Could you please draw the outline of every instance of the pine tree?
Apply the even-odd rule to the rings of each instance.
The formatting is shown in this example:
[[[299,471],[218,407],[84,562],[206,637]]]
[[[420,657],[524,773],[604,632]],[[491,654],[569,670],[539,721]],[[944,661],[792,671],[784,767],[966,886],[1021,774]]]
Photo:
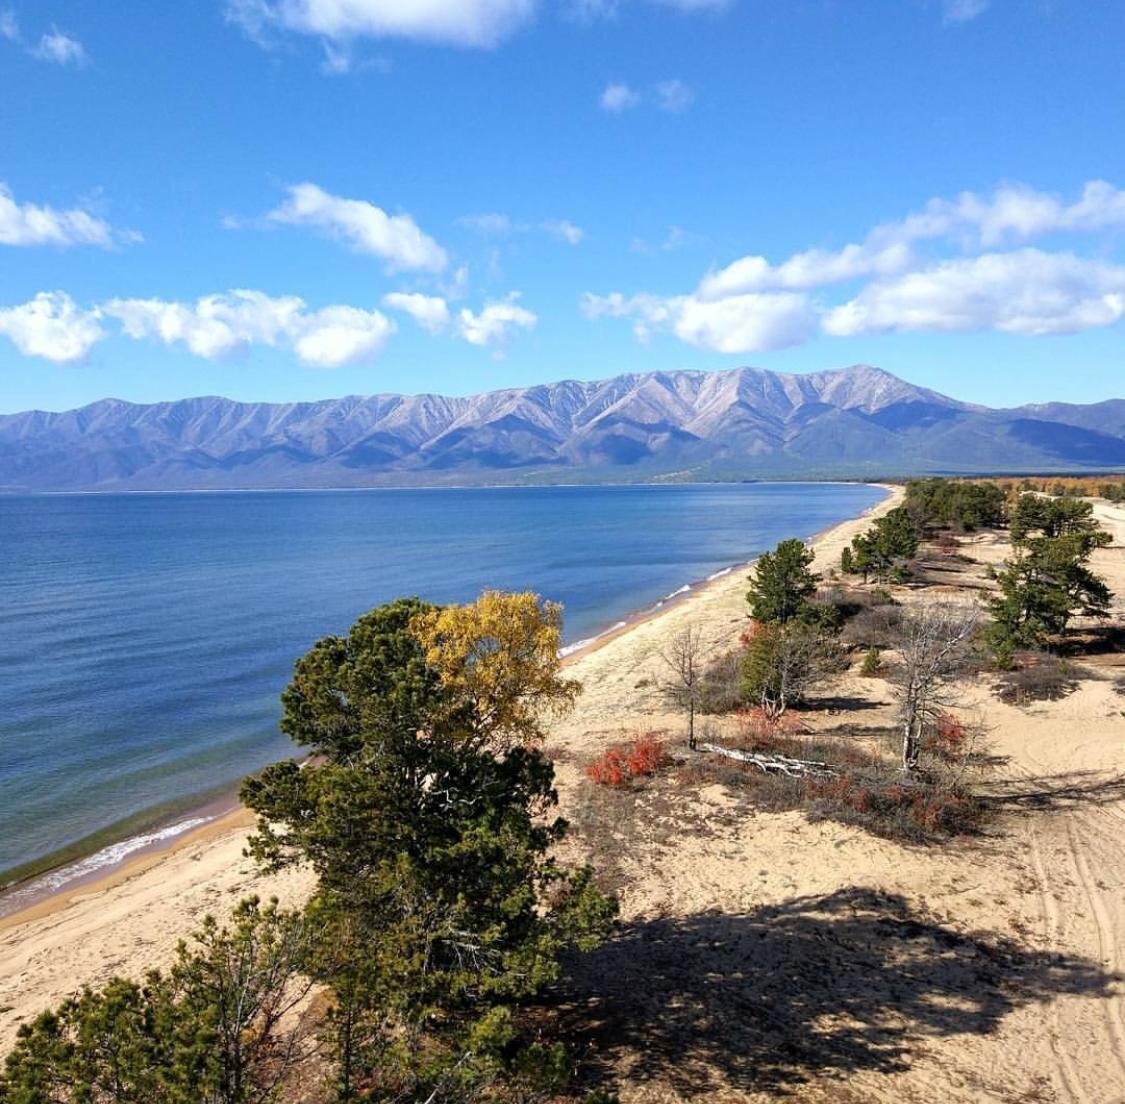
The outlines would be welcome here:
[[[815,592],[819,576],[809,570],[816,555],[801,540],[792,538],[780,542],[773,552],[766,552],[759,557],[754,572],[750,577],[751,586],[747,596],[753,619],[765,623],[775,622],[783,624],[802,615]]]

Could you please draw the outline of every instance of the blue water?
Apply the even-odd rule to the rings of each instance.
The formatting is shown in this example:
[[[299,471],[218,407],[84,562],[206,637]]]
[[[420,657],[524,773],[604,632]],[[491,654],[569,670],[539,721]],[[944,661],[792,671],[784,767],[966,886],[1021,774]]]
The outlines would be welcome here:
[[[471,599],[483,588],[531,589],[565,604],[567,640],[585,638],[680,588],[794,535],[805,537],[870,507],[884,495],[877,487],[817,484],[741,485],[0,497],[0,872],[16,867],[226,784],[294,750],[277,728],[280,695],[295,659],[319,636],[341,631],[372,605],[409,593],[442,603]]]

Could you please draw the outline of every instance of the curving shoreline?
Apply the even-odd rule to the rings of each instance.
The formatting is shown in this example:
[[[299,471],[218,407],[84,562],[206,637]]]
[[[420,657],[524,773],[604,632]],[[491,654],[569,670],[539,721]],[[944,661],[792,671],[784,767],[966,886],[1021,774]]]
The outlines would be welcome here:
[[[117,973],[136,974],[165,961],[176,942],[208,912],[222,912],[240,896],[252,893],[296,902],[308,892],[312,879],[306,871],[292,871],[266,879],[242,853],[254,819],[252,812],[238,805],[189,830],[131,853],[117,866],[64,886],[0,919],[0,1049],[7,1045],[25,1015],[57,1002],[76,987]],[[615,626],[567,656],[565,662],[590,689],[585,706],[580,698],[574,720],[559,731],[564,740],[575,726],[640,712],[629,676],[637,655],[658,650],[669,631],[686,618],[696,618],[722,632],[730,606],[741,606],[745,582],[741,563],[713,573],[684,592]],[[814,536],[810,543],[825,563],[873,516],[897,503],[901,490],[881,483],[889,495],[873,507]]]
[[[224,798],[179,809],[175,817],[158,818],[142,832],[113,841],[91,852],[39,871],[0,890],[0,931],[31,915],[42,915],[58,898],[64,903],[78,893],[92,891],[112,883],[118,876],[125,877],[146,869],[165,855],[241,823],[238,816],[245,812],[238,801],[236,787]],[[752,559],[727,565],[702,578],[689,581],[645,608],[628,615],[593,636],[575,641],[561,649],[564,660],[568,665],[633,629],[699,596],[737,572],[749,569],[756,562]],[[807,538],[814,545],[838,526],[832,526]],[[885,504],[885,500],[857,516],[864,518]],[[892,493],[895,488],[886,484],[873,484]],[[851,524],[855,519],[847,519],[839,525]]]

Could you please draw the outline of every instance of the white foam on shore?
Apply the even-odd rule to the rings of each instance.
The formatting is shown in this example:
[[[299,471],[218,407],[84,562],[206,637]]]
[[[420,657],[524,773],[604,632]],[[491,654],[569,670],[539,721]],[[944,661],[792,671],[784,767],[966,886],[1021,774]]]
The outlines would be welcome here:
[[[727,567],[713,573],[707,577],[707,581],[713,581],[730,574],[734,569],[730,566]]]
[[[105,868],[117,865],[130,855],[145,848],[175,837],[217,819],[212,815],[192,817],[160,829],[138,835],[110,845],[78,861],[65,865],[34,878],[18,888],[0,897],[0,916],[13,914],[30,902],[55,893],[70,883],[90,876]]]
[[[616,623],[607,629],[593,636],[576,641],[559,649],[559,658],[564,658],[593,644],[604,637],[628,626],[628,622],[623,620]]]

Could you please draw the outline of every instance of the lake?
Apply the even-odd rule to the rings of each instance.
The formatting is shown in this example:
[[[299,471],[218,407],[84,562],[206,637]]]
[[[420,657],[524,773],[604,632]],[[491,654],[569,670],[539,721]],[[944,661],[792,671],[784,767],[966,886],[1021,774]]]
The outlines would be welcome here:
[[[279,699],[295,660],[320,636],[344,631],[361,612],[396,596],[415,594],[438,603],[469,600],[483,588],[530,589],[565,605],[566,640],[577,642],[791,536],[808,537],[875,504],[886,492],[870,485],[761,484],[105,495],[0,496],[0,873],[102,847],[111,841],[182,829],[190,809],[244,775],[294,751],[277,727]],[[120,846],[98,855],[95,864],[122,854]]]

